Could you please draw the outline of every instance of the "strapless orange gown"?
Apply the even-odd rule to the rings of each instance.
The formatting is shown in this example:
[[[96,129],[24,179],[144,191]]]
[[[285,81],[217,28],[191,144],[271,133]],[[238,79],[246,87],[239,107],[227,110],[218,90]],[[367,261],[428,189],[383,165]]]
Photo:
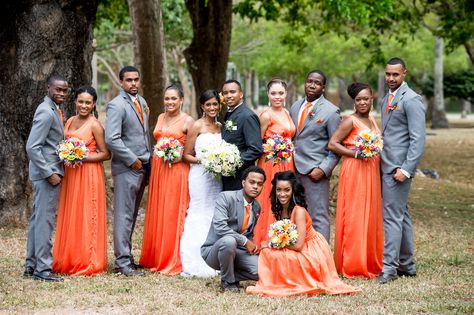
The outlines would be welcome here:
[[[261,241],[266,240],[269,227],[275,220],[275,218],[271,210],[271,206],[270,195],[272,187],[272,180],[275,174],[276,173],[290,170],[294,172],[294,160],[273,165],[273,161],[265,161],[265,155],[262,155],[258,161],[258,166],[265,170],[266,178],[261,194],[257,198],[257,199],[261,206],[261,212],[254,230],[254,240],[255,244],[260,245]],[[264,135],[264,142],[269,138],[276,134],[292,139],[296,131],[296,127],[287,110],[285,108],[286,119],[280,119],[274,114],[272,110],[268,109],[266,110],[270,115],[270,123]]]
[[[180,258],[180,240],[184,226],[184,221],[189,202],[188,184],[189,164],[184,162],[173,163],[171,167],[160,158],[154,156],[151,163],[151,172],[144,228],[140,265],[153,271],[169,275],[181,274],[182,268]],[[157,140],[163,137],[172,137],[180,141],[183,148],[186,136],[181,130],[187,114],[166,129],[163,128],[164,114],[160,114],[153,135]]]
[[[247,287],[246,292],[251,294],[255,294],[265,296],[282,297],[303,294],[313,295],[324,294],[348,294],[360,292],[361,289],[345,284],[338,276],[334,263],[332,254],[328,243],[322,235],[314,230],[310,216],[306,211],[306,236],[304,246],[300,252],[289,249],[263,249],[260,253],[258,263],[258,273],[259,279],[256,285]],[[295,208],[290,219],[294,222]]]
[[[378,275],[382,270],[382,264],[384,241],[381,188],[380,169],[380,156],[366,161],[344,156],[342,162],[339,177],[337,205],[336,213],[335,246],[334,256],[338,273],[348,278],[357,276],[372,278]],[[370,129],[355,117],[351,115],[353,123],[352,131],[342,143],[347,147],[354,147],[355,138],[363,129]],[[381,134],[375,121],[371,116],[372,130]]]
[[[53,272],[75,275],[91,275],[107,271],[106,212],[106,201],[104,172],[102,162],[93,163],[84,163],[80,166],[64,168],[64,177],[62,181],[59,201],[56,236],[53,248]],[[97,144],[92,132],[91,125],[95,118],[91,118],[80,128],[72,132],[69,131],[70,126],[75,117],[70,117],[65,126],[65,136],[78,138],[85,141],[91,155],[95,155]]]

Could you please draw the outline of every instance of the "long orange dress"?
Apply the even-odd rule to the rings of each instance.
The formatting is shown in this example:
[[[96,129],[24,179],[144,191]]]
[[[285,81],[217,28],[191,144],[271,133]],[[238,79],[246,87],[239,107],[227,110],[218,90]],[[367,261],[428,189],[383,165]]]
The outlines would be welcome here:
[[[306,222],[305,223],[306,231],[305,244],[300,252],[289,249],[263,249],[260,253],[258,263],[258,273],[259,279],[256,285],[247,287],[246,292],[252,294],[277,297],[282,297],[303,294],[313,295],[324,294],[349,294],[362,291],[360,289],[346,284],[338,277],[329,245],[323,236],[312,227],[312,221],[305,208],[297,206],[293,211],[290,219],[295,222],[294,218],[297,210],[301,211],[305,211]]]
[[[255,244],[260,245],[261,241],[266,240],[269,227],[275,220],[275,218],[271,210],[271,206],[270,195],[272,187],[272,179],[277,172],[289,171],[294,171],[294,164],[293,160],[273,165],[273,160],[265,161],[265,155],[262,155],[258,161],[258,166],[265,170],[266,178],[261,194],[257,198],[257,199],[261,206],[261,212],[254,230],[254,240]],[[264,135],[264,142],[269,138],[276,134],[278,134],[284,137],[293,138],[296,130],[294,122],[286,109],[284,111],[286,115],[286,119],[280,119],[274,114],[272,110],[268,109],[266,110],[270,115],[270,123]]]
[[[106,214],[106,201],[104,172],[102,162],[88,162],[74,168],[64,167],[64,177],[62,181],[59,201],[56,236],[53,248],[53,272],[76,275],[91,275],[107,271]],[[91,125],[96,119],[92,117],[82,126],[73,132],[69,131],[70,126],[75,117],[70,117],[65,126],[65,137],[75,137],[85,141],[91,156],[96,154],[96,148],[97,144],[92,132]]]
[[[357,276],[372,278],[378,275],[382,270],[382,264],[384,241],[380,169],[380,157],[368,160],[357,159],[344,156],[339,175],[338,193],[336,214],[335,245],[335,261],[338,272],[348,278]],[[353,123],[352,131],[343,142],[344,146],[353,148],[356,136],[363,130],[369,128],[355,117],[351,115]],[[374,119],[370,117],[373,132],[381,134]]]
[[[180,258],[180,240],[184,226],[184,221],[189,202],[188,184],[189,164],[184,162],[180,162],[172,164],[164,163],[162,159],[154,156],[152,160],[146,213],[140,265],[153,271],[169,275],[175,275],[181,273],[182,269]],[[189,116],[185,115],[166,129],[163,128],[165,114],[160,114],[153,135],[158,140],[162,137],[171,137],[177,139],[183,146],[187,136],[181,131],[184,120]]]

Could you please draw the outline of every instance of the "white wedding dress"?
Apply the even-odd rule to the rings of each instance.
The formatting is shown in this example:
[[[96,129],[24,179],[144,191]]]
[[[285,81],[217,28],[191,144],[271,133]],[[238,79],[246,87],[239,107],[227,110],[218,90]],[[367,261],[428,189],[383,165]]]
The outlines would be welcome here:
[[[203,166],[199,164],[191,164],[189,175],[189,189],[190,201],[185,220],[184,229],[181,239],[180,248],[180,254],[182,266],[182,276],[193,276],[206,277],[215,276],[219,273],[207,265],[201,256],[200,249],[201,245],[205,242],[210,227],[214,212],[214,203],[218,194],[222,191],[222,186],[221,182],[214,179],[213,176],[205,172]],[[196,138],[195,147],[196,157],[199,158],[199,149],[207,146],[211,143],[217,140],[221,140],[221,133],[202,133]]]

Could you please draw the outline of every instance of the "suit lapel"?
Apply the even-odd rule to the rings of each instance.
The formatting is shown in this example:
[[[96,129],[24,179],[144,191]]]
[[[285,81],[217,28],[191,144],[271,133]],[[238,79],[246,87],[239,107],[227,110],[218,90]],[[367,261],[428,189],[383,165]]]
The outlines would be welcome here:
[[[45,97],[46,102],[47,101],[51,108],[54,113],[55,121],[58,123],[59,127],[60,128],[64,135],[64,126],[62,121],[61,123],[61,118],[56,106],[56,105],[52,99],[48,97]]]
[[[322,105],[324,102],[324,96],[320,95],[322,96],[317,100],[316,104],[309,108],[308,115],[307,115],[302,127],[301,131],[303,131],[307,125],[308,126],[311,123],[313,119],[315,119],[317,115],[321,110]],[[314,117],[312,118],[310,117],[309,112],[311,112],[311,111],[313,107],[315,108],[314,111]]]
[[[123,96],[125,100],[131,108],[132,110],[135,114],[136,118],[138,121],[140,125],[142,125],[142,127],[145,131],[144,123],[143,126],[140,121],[139,116],[139,114],[136,109],[131,98],[127,93],[123,91],[122,97]],[[139,95],[136,96],[138,97],[141,107],[141,101]],[[142,107],[142,115],[144,115],[143,112],[144,112]],[[145,123],[145,119],[144,118],[144,120]]]
[[[242,227],[244,215],[244,207],[243,190],[239,190],[236,195],[237,197],[237,202],[235,206],[236,206],[237,218],[238,221],[237,232],[239,232],[239,234]]]
[[[402,101],[408,88],[407,84],[405,82],[400,88],[397,92],[391,103],[394,105],[396,105]],[[390,120],[393,115],[393,111],[391,112],[385,113],[387,106],[387,101],[389,93],[388,93],[384,99],[385,102],[384,115],[387,115],[385,120],[385,124],[383,125],[382,136]]]

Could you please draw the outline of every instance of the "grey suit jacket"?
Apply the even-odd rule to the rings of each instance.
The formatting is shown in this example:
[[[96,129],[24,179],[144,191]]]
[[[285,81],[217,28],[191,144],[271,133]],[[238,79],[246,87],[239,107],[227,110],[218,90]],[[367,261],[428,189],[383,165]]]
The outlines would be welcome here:
[[[221,192],[218,196],[215,205],[214,214],[207,238],[201,248],[201,252],[204,257],[206,257],[210,249],[218,240],[224,236],[231,236],[236,239],[238,246],[244,246],[247,239],[253,239],[253,229],[257,221],[261,209],[260,205],[256,199],[253,201],[251,210],[253,214],[253,220],[251,224],[243,234],[239,234],[242,227],[244,215],[244,203],[243,190],[241,190]]]
[[[131,165],[138,159],[145,163],[148,163],[151,155],[151,144],[149,135],[148,120],[149,118],[145,111],[146,102],[143,97],[138,96],[142,109],[144,124],[140,123],[139,117],[134,105],[130,97],[126,92],[122,90],[119,95],[108,103],[106,111],[105,137],[105,141],[112,154],[111,170],[114,176],[129,170]]]
[[[334,168],[337,164],[340,157],[328,150],[328,144],[329,140],[338,127],[340,122],[340,112],[339,108],[321,96],[316,105],[315,114],[312,118],[308,115],[302,127],[301,131],[297,130],[293,141],[295,150],[294,159],[296,170],[301,174],[307,174],[311,172],[313,168],[318,167],[322,169],[327,177],[330,177]],[[290,114],[296,126],[299,125],[298,116],[301,106],[306,105],[306,99],[304,98],[295,102],[290,109]]]
[[[60,160],[56,152],[58,144],[64,139],[64,131],[62,123],[58,113],[56,110],[56,105],[50,97],[46,96],[41,104],[37,108],[34,115],[32,127],[26,145],[26,150],[29,160],[29,179],[36,180],[45,179],[55,174],[63,175],[63,164]]]
[[[400,87],[391,103],[398,108],[390,112],[386,113],[388,93],[384,97],[381,104],[382,118],[382,134],[384,143],[381,166],[383,174],[392,174],[398,167],[408,172],[413,176],[424,150],[426,133],[425,130],[425,108],[421,96],[417,94],[405,83]]]

